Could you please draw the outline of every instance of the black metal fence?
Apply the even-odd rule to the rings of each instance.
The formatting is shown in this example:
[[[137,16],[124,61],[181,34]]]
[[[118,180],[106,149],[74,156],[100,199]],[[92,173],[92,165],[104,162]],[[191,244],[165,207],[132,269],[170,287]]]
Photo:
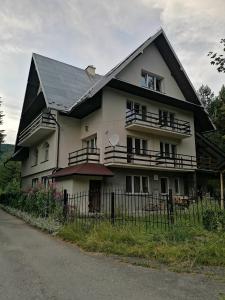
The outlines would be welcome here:
[[[169,194],[163,195],[155,195],[147,193],[143,194],[131,194],[122,189],[112,189],[106,189],[87,191],[69,195],[66,189],[56,201],[54,198],[49,199],[45,198],[40,207],[31,203],[36,200],[34,197],[25,202],[26,197],[23,193],[21,198],[13,194],[4,194],[0,195],[0,203],[4,205],[11,206],[25,211],[29,213],[35,213],[42,217],[57,216],[58,220],[65,223],[73,222],[78,225],[83,225],[92,226],[100,224],[103,222],[108,222],[114,225],[132,225],[140,227],[144,227],[147,231],[154,227],[162,229],[167,229],[173,226],[183,227],[192,226],[202,226],[204,212],[208,210],[219,211],[223,205],[219,198],[205,197],[200,197],[196,198],[182,195],[173,195],[170,189]],[[53,211],[57,209],[57,214]]]
[[[202,225],[203,215],[206,210],[211,210],[216,211],[221,209],[221,200],[209,197],[199,198],[198,199],[191,197],[179,195],[172,195],[172,190],[166,195],[138,194],[131,194],[119,189],[113,189],[111,190],[93,191],[83,192],[71,195],[64,191],[63,212],[64,210],[64,220],[68,222],[74,222],[77,224],[87,224],[85,225],[99,224],[102,222],[109,222],[114,225],[127,225],[132,224],[136,226],[144,227],[149,231],[152,227],[165,228],[163,229],[169,228],[172,226],[195,226]]]

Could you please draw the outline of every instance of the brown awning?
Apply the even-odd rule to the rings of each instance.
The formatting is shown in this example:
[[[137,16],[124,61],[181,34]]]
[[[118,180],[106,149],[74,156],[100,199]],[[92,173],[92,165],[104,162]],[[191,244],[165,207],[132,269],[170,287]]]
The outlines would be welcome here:
[[[83,163],[85,164],[81,164],[74,166],[72,166],[61,169],[57,171],[53,174],[48,177],[54,178],[65,177],[65,176],[76,175],[103,176],[112,176],[114,175],[110,169],[101,164],[87,163]]]

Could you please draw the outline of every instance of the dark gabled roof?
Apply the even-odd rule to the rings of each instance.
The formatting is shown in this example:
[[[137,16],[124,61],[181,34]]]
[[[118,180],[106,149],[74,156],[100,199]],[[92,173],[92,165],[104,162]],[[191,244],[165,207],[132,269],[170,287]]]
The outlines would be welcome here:
[[[74,166],[66,167],[62,169],[61,169],[49,176],[52,178],[58,178],[75,175],[98,176],[112,176],[114,175],[112,171],[105,166],[101,164],[89,163],[83,163],[85,164],[81,164]]]
[[[187,101],[201,106],[202,104],[198,97],[196,92],[181,63],[175,53],[163,29],[161,29],[149,38],[121,62],[111,70],[97,82],[75,103],[73,105],[70,110],[74,109],[83,101],[88,98],[92,97],[111,81],[113,79],[117,78],[117,75],[130,63],[143,53],[148,46],[154,42],[160,53],[164,59],[178,84]]]
[[[101,76],[97,74],[94,76],[89,76],[85,70],[57,61],[34,53],[32,57],[39,77],[40,82],[46,102],[48,107],[62,111],[68,111],[71,106],[78,101],[83,94],[101,78]]]

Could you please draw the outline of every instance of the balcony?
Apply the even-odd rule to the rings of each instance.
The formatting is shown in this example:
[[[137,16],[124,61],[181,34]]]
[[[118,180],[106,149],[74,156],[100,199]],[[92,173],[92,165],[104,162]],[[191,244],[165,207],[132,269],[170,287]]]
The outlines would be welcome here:
[[[190,122],[174,118],[169,120],[170,119],[164,119],[159,117],[159,115],[151,112],[141,113],[134,110],[129,110],[126,115],[126,128],[130,130],[140,131],[143,132],[156,134],[161,136],[178,138],[181,139],[191,136],[191,131]]]
[[[197,166],[199,170],[204,170],[213,171],[218,170],[218,162],[212,158],[211,157],[207,157],[199,156],[197,159]]]
[[[85,163],[99,163],[100,161],[100,149],[96,148],[83,148],[70,153],[69,152],[69,156],[68,160],[69,160],[68,164],[69,166],[74,165]]]
[[[163,153],[163,154],[158,151],[141,149],[140,148],[138,152],[134,149],[128,153],[126,146],[109,146],[105,148],[105,165],[109,166],[133,168],[135,167],[145,169],[165,169],[182,170],[186,171],[195,170],[197,167],[196,160],[195,156],[191,156],[182,154],[167,154]]]
[[[19,137],[18,145],[20,146],[24,146],[28,147],[31,146],[39,141],[43,139],[50,134],[54,132],[56,128],[56,124],[49,114],[45,113],[42,113],[36,117],[25,129],[20,132]],[[54,117],[56,116],[52,114]]]

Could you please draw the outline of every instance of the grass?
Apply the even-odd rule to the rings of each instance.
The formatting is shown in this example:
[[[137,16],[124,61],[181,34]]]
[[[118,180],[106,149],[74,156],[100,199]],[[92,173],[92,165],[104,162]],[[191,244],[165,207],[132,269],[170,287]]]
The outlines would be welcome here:
[[[94,226],[74,223],[66,225],[59,230],[58,235],[65,240],[73,242],[88,251],[120,255],[126,257],[131,257],[142,258],[147,260],[165,264],[177,270],[191,270],[197,266],[220,266],[225,267],[225,233],[208,232],[199,227],[182,229],[177,228],[172,230],[168,230],[163,232],[155,229],[146,234],[145,228],[138,228],[132,225],[122,226],[114,226],[105,222]]]

